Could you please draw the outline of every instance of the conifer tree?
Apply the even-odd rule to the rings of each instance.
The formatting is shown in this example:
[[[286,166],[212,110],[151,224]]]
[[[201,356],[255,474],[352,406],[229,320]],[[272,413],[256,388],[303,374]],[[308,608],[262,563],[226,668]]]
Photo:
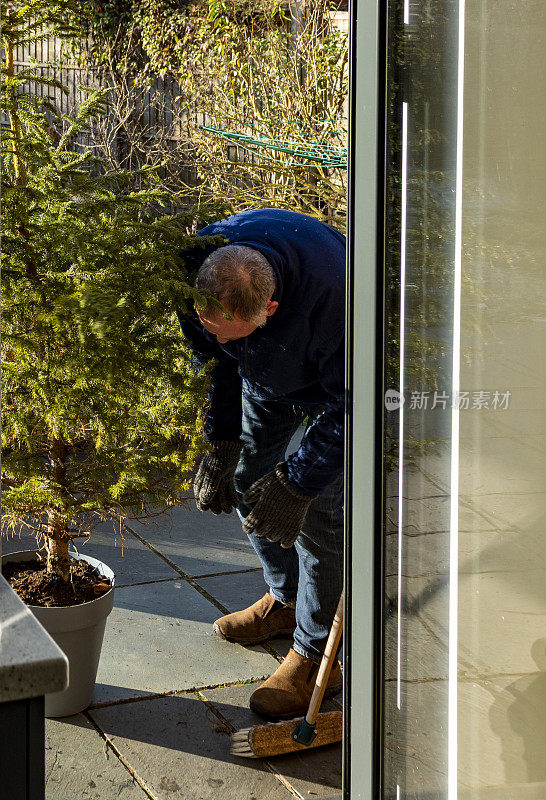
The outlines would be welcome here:
[[[88,149],[76,146],[75,141],[93,116],[106,111],[107,95],[104,90],[93,91],[73,114],[63,115],[37,94],[38,84],[61,85],[41,76],[34,65],[14,71],[15,46],[49,35],[72,37],[75,32],[66,15],[69,2],[33,1],[9,4],[2,9],[2,30],[5,58],[2,74],[2,104],[10,123],[2,135],[3,189],[3,327],[2,434],[3,530],[9,532],[21,527],[32,530],[47,554],[47,569],[66,581],[70,576],[69,545],[74,538],[87,535],[96,521],[144,515],[169,505],[183,503],[194,461],[202,451],[201,416],[206,376],[195,371],[173,316],[174,307],[204,300],[190,285],[182,254],[186,246],[211,242],[187,235],[184,216],[165,213],[172,199],[153,187],[153,175],[140,171],[138,181],[149,178],[145,189],[133,190],[135,174],[111,170]]]

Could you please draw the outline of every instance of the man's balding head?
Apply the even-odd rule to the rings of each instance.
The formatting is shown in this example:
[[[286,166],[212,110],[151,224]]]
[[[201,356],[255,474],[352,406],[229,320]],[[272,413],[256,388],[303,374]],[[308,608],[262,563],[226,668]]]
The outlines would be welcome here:
[[[262,325],[266,322],[268,304],[275,290],[275,279],[273,270],[266,258],[258,251],[246,246],[234,244],[218,248],[205,259],[198,272],[195,284],[196,288],[211,292],[228,311],[243,320]]]

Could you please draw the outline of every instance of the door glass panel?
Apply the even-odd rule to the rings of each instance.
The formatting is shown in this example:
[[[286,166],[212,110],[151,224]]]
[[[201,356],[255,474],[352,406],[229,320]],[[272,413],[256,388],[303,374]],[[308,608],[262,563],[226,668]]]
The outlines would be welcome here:
[[[542,1],[409,0],[388,4],[385,326],[384,497],[384,561],[382,797],[389,798],[545,799],[546,795],[546,546],[544,536],[546,469],[545,396],[545,179],[543,147],[546,101],[542,78],[546,20]]]

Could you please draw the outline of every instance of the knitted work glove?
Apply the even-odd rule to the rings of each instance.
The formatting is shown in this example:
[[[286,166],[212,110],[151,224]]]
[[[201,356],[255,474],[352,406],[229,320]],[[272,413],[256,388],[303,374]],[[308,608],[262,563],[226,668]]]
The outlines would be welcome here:
[[[273,470],[257,481],[244,493],[243,498],[244,503],[257,503],[246,518],[243,524],[243,530],[248,534],[253,532],[258,536],[264,536],[270,541],[274,542],[279,541],[283,548],[288,548],[292,546],[300,533],[309,506],[317,495],[311,496],[301,493],[289,483],[285,474],[285,462],[280,462]]]
[[[223,441],[212,442],[213,450],[205,454],[200,463],[193,485],[197,507],[201,511],[210,510],[217,515],[223,512],[228,513],[237,505],[237,498],[234,485],[234,475],[239,459],[241,448],[241,442]]]

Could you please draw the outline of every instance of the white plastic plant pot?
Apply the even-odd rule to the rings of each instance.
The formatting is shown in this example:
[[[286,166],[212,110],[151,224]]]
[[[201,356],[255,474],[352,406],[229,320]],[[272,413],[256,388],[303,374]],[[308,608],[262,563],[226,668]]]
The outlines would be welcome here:
[[[70,553],[71,557],[88,562],[112,582],[112,588],[101,596],[91,601],[72,606],[60,607],[46,607],[27,605],[30,610],[67,656],[69,664],[69,683],[66,689],[45,696],[45,717],[63,717],[78,713],[90,705],[98,667],[106,620],[112,609],[114,596],[114,573],[109,567],[99,560],[86,555]],[[2,556],[2,563],[31,560],[37,557],[36,551],[20,551]]]

